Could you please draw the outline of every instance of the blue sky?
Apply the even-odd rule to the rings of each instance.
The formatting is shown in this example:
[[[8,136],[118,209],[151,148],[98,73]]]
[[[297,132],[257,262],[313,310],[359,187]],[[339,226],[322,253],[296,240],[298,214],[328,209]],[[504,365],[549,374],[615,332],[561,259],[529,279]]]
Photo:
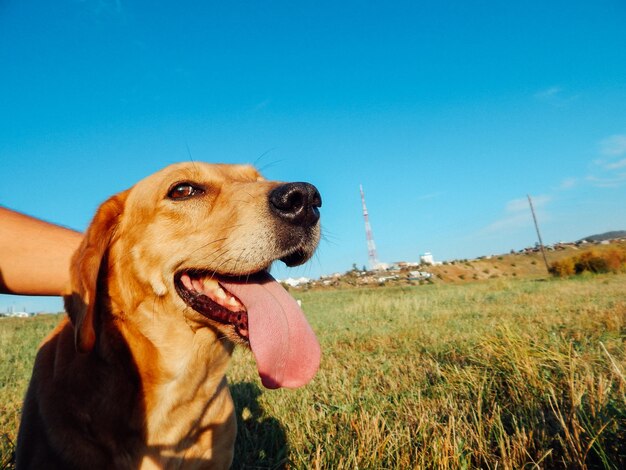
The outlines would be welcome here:
[[[367,264],[367,251],[358,185],[364,186],[379,257],[382,261],[415,260],[427,250],[438,259],[468,258],[532,245],[536,238],[525,196],[533,195],[544,239],[548,243],[626,227],[626,4],[622,1],[470,1],[302,2],[294,1],[168,2],[84,0],[32,1],[0,0],[0,204],[82,231],[101,201],[167,164],[188,159],[234,163],[255,162],[270,179],[314,182],[323,196],[322,220],[325,237],[314,260],[290,271],[276,266],[276,276],[316,276]],[[0,296],[0,309],[61,309],[59,299]]]

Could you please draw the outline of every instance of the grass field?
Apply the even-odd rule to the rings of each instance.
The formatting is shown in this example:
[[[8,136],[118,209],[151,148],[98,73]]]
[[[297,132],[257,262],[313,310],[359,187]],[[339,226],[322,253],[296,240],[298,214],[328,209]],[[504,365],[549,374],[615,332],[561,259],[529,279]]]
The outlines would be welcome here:
[[[234,468],[370,469],[423,468],[459,469],[580,468],[624,468],[626,464],[626,274],[543,280],[496,279],[465,284],[296,292],[322,344],[324,356],[320,371],[311,385],[299,390],[264,391],[260,386],[250,353],[237,350],[228,376],[238,411],[239,430]],[[37,344],[58,318],[0,320],[0,464],[7,468],[19,418],[19,409]]]

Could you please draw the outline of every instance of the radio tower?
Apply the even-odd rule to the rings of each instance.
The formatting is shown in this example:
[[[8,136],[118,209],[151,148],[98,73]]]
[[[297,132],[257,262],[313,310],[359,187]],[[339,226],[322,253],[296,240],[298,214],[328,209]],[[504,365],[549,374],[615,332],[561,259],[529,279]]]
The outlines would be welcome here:
[[[360,185],[360,192],[362,203],[366,234],[368,249],[368,256],[371,269],[376,269],[379,263],[377,257],[376,249],[369,220],[368,213],[366,206],[364,193],[362,185]]]

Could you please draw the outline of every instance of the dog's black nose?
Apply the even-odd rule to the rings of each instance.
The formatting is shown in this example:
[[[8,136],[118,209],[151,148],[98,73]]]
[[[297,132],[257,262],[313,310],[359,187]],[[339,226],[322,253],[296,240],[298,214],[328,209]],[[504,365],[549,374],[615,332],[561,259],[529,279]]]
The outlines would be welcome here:
[[[295,225],[306,227],[314,226],[320,218],[319,209],[322,204],[321,197],[316,187],[308,183],[300,182],[284,184],[273,189],[269,194],[270,208],[276,215],[285,221]]]

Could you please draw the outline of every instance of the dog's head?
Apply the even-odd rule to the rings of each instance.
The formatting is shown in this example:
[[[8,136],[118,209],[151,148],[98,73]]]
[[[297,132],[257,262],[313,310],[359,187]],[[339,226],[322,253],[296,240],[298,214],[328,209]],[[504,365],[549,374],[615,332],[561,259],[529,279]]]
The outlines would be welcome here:
[[[91,351],[97,339],[96,318],[100,315],[117,315],[119,321],[131,322],[147,337],[157,340],[164,334],[208,328],[214,330],[219,339],[251,345],[263,383],[269,387],[294,387],[306,383],[316,372],[320,358],[319,344],[297,304],[268,273],[269,266],[278,259],[293,267],[309,260],[320,238],[319,218],[320,196],[314,186],[306,183],[282,183],[267,181],[252,166],[232,165],[215,165],[194,162],[172,165],[142,180],[130,189],[107,200],[98,210],[73,261],[71,272],[71,294],[66,297],[66,307],[75,327],[77,348],[84,352]]]

